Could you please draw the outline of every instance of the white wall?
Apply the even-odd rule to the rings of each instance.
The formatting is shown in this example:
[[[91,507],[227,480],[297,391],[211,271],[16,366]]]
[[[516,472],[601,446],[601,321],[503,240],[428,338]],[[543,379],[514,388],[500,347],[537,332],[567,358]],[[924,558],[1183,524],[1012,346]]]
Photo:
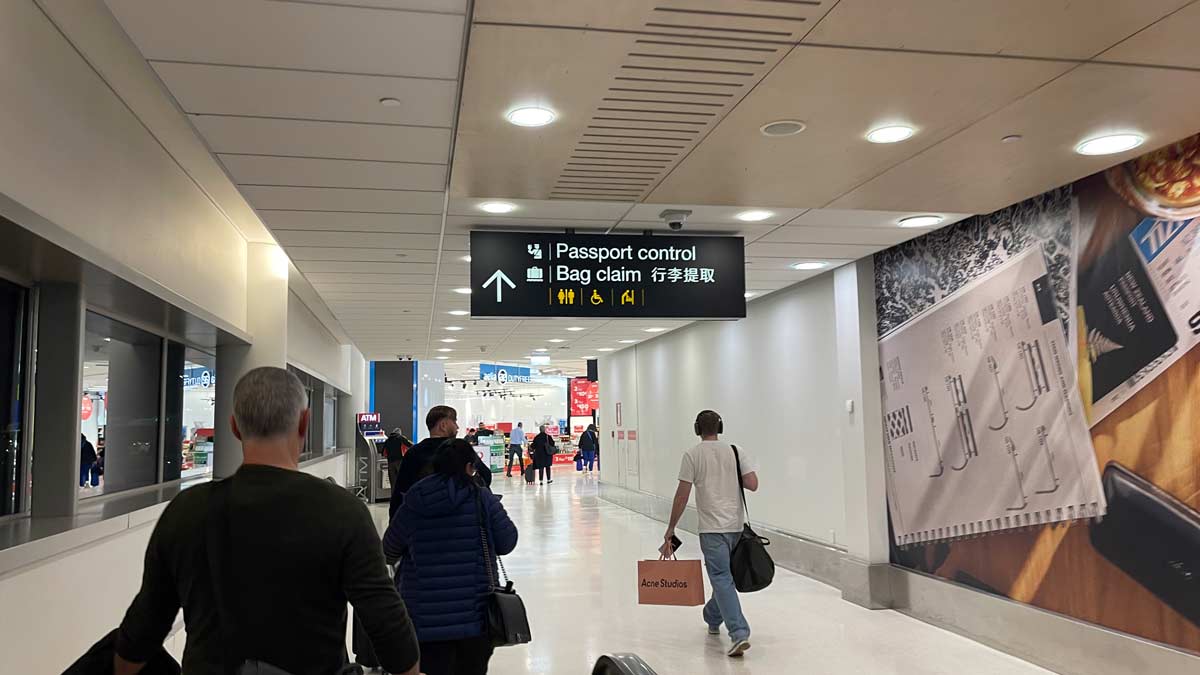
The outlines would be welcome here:
[[[333,477],[338,484],[344,487],[349,484],[350,463],[353,457],[351,453],[341,453],[327,459],[309,464],[299,469],[305,473],[323,479],[327,477]]]
[[[0,137],[5,161],[0,162],[0,191],[50,222],[20,222],[41,236],[217,324],[243,330],[246,325],[246,242],[241,233],[166,151],[31,0],[0,2],[0,82],[4,82]]]
[[[723,415],[725,438],[757,455],[762,488],[749,499],[753,519],[783,531],[839,546],[845,540],[841,432],[844,401],[839,398],[833,274],[826,274],[749,304],[747,319],[734,322],[700,322],[599,359],[602,439],[602,479],[665,497],[674,495],[681,453],[698,440],[691,429],[696,413],[710,407]],[[613,437],[617,431],[637,430],[638,441],[622,444]],[[616,403],[621,403],[621,425],[617,426]]]
[[[287,333],[287,361],[305,371],[317,376],[342,391],[349,393],[351,388],[350,353],[294,292],[288,292]]]

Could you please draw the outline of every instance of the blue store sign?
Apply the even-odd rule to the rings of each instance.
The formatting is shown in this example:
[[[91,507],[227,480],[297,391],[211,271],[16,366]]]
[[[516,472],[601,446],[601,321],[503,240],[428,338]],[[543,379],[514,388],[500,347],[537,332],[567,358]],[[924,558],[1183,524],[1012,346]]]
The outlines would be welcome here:
[[[215,374],[208,368],[199,366],[185,368],[183,376],[183,384],[185,388],[211,388],[215,383]]]
[[[526,367],[507,365],[480,363],[479,377],[480,381],[496,382],[502,385],[513,382],[526,383],[531,382],[531,373],[530,368]]]

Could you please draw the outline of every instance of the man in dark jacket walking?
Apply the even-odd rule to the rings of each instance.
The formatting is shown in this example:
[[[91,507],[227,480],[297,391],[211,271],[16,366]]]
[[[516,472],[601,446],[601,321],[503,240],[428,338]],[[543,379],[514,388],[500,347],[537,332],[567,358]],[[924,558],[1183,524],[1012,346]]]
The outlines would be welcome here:
[[[400,464],[389,501],[389,519],[394,516],[404,499],[404,495],[416,482],[432,473],[432,461],[437,450],[447,440],[456,438],[459,430],[456,410],[451,406],[439,405],[431,408],[425,417],[429,436],[408,450]],[[490,486],[492,477],[490,468],[476,457],[477,478],[484,486]]]
[[[597,431],[595,424],[589,424],[585,431],[580,435],[579,445],[582,463],[588,473],[593,471],[596,454],[599,449],[599,443]]]
[[[91,476],[93,488],[99,483],[96,479],[98,474],[92,470],[98,459],[96,451],[92,443],[87,439],[85,435],[81,434],[80,467],[80,478],[79,487],[85,487]]]

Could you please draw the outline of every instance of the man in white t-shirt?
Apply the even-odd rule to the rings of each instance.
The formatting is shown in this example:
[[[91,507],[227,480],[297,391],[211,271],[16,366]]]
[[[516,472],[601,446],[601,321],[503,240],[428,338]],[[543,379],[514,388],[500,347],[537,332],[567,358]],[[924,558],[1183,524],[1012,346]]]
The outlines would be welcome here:
[[[737,468],[739,456],[743,484],[747,490],[756,491],[759,485],[754,458],[739,447],[736,452],[732,446],[719,440],[719,434],[723,432],[723,421],[715,411],[705,410],[698,414],[694,424],[694,432],[702,439],[701,443],[686,451],[682,458],[678,485],[668,526],[660,552],[664,558],[672,554],[675,529],[686,508],[693,485],[696,489],[700,541],[713,595],[702,611],[710,635],[719,635],[720,625],[724,623],[732,641],[728,656],[738,657],[750,648],[750,627],[743,614],[730,568],[731,553],[740,536],[745,519]]]

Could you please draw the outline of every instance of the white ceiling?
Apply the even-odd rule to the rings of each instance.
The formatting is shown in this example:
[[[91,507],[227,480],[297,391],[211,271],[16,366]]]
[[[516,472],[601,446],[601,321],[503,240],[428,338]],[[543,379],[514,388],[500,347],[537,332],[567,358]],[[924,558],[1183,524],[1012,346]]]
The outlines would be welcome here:
[[[468,371],[479,359],[521,361],[540,347],[569,372],[583,371],[582,358],[625,347],[619,340],[652,338],[647,328],[677,329],[681,321],[477,321],[447,313],[469,309],[469,297],[453,291],[468,284],[468,235],[473,229],[574,229],[580,232],[667,233],[657,214],[667,207],[691,209],[686,232],[744,236],[748,289],[758,297],[813,276],[790,268],[798,260],[824,260],[833,268],[921,233],[896,227],[898,219],[918,212],[942,215],[946,224],[1023,199],[1136,154],[1084,159],[1070,151],[1080,139],[1103,130],[1135,127],[1155,147],[1195,132],[1200,101],[1200,57],[1191,38],[1200,31],[1200,3],[1187,0],[977,0],[964,12],[961,0],[815,0],[808,2],[729,0],[474,0],[468,50],[464,50],[467,0],[106,0],[107,4],[245,197],[367,358],[446,356],[449,367]],[[556,123],[539,129],[512,127],[503,118],[508,109],[527,102],[556,109]],[[865,142],[865,131],[888,121],[904,121],[918,129],[912,140],[886,147]],[[776,119],[803,119],[809,128],[795,137],[765,138],[757,128]],[[518,209],[504,216],[485,215],[477,206],[490,199],[512,201]],[[734,216],[750,207],[774,212],[762,222],[742,223]],[[1009,133],[1025,137],[1020,143],[999,143]]]

